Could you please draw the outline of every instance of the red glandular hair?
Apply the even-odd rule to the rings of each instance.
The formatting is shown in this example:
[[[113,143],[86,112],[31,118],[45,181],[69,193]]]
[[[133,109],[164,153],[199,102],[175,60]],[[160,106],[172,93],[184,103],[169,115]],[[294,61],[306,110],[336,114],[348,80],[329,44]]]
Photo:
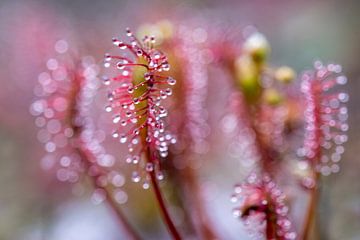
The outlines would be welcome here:
[[[167,58],[165,54],[155,48],[155,38],[146,36],[140,42],[128,28],[127,35],[130,39],[130,43],[125,43],[114,37],[113,44],[123,51],[121,55],[105,54],[105,67],[113,67],[116,71],[115,76],[110,78],[104,78],[104,83],[112,87],[108,95],[109,105],[104,109],[108,112],[113,112],[113,122],[118,125],[113,133],[113,137],[119,139],[120,143],[128,143],[128,150],[129,154],[126,159],[127,162],[136,165],[136,169],[132,175],[132,180],[139,183],[145,174],[143,185],[144,189],[149,187],[148,181],[149,175],[144,173],[155,171],[158,179],[163,179],[163,175],[160,168],[160,160],[168,155],[168,146],[176,141],[173,135],[165,131],[165,123],[164,119],[167,115],[167,111],[161,101],[172,95],[172,90],[169,86],[175,85],[176,80],[162,73],[170,71],[170,66]]]
[[[305,133],[304,146],[297,153],[304,159],[306,164],[316,171],[320,172],[324,175],[328,175],[339,171],[339,162],[344,151],[343,145],[348,139],[346,132],[348,131],[348,126],[347,122],[348,114],[347,108],[345,104],[349,98],[347,93],[337,91],[336,86],[345,84],[347,80],[345,76],[341,75],[341,66],[334,64],[324,65],[319,61],[315,63],[315,70],[306,72],[302,77],[302,91],[304,95],[306,107],[305,114]]]
[[[234,193],[231,198],[231,201],[239,205],[233,210],[234,217],[238,217],[243,220],[246,228],[254,239],[276,239],[285,240],[296,239],[296,233],[292,229],[292,224],[288,217],[288,208],[285,203],[285,195],[270,177],[266,175],[260,177],[253,173],[251,173],[244,183],[235,186]]]

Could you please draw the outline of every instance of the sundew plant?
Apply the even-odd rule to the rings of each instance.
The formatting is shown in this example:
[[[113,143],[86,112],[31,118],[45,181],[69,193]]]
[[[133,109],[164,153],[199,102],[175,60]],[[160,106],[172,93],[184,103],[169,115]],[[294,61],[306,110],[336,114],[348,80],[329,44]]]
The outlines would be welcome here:
[[[133,31],[127,28],[120,35],[109,40],[109,48],[104,50],[104,59],[76,53],[70,43],[64,40],[56,41],[54,57],[45,62],[47,69],[40,73],[38,79],[39,84],[34,90],[36,98],[29,109],[39,130],[38,137],[46,153],[41,161],[42,166],[60,181],[75,184],[91,183],[92,191],[91,198],[94,204],[107,204],[112,211],[123,234],[119,239],[150,239],[122,207],[132,198],[125,189],[134,188],[138,191],[152,192],[155,201],[145,198],[141,200],[155,204],[168,231],[166,239],[226,239],[226,232],[217,223],[223,220],[213,219],[212,209],[207,203],[208,196],[201,181],[201,171],[210,163],[207,159],[213,148],[217,150],[219,141],[227,143],[216,163],[218,174],[228,174],[223,167],[229,159],[229,152],[237,158],[238,180],[228,187],[228,196],[222,204],[234,209],[221,216],[238,219],[238,229],[245,229],[250,239],[284,240],[305,239],[315,239],[316,217],[322,178],[340,171],[340,162],[349,127],[347,123],[348,113],[346,104],[350,96],[341,89],[347,81],[340,65],[333,63],[324,63],[318,60],[308,64],[313,67],[302,71],[291,68],[291,62],[280,65],[270,63],[270,42],[265,36],[252,26],[239,29],[193,21],[185,22],[163,20],[152,24],[146,23]],[[100,114],[94,114],[95,98],[107,99],[103,102]],[[301,216],[292,214],[298,200],[304,202]],[[181,209],[185,220],[178,222],[178,216],[173,210],[174,205]],[[100,119],[107,119],[107,131],[101,131]],[[108,152],[108,143],[118,150]],[[210,91],[211,86],[217,86],[216,91]],[[210,174],[208,181],[215,181]]]

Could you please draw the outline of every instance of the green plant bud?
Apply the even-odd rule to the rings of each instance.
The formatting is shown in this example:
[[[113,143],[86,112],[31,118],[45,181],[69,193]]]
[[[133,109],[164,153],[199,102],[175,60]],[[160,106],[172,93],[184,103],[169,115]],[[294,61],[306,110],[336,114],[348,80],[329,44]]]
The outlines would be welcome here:
[[[279,68],[275,71],[275,79],[281,83],[288,84],[292,82],[296,77],[296,75],[295,71],[291,68],[287,66],[283,66]]]
[[[283,97],[279,91],[273,88],[269,88],[264,91],[264,96],[263,94],[264,100],[265,102],[270,105],[276,105],[280,104],[283,100]]]
[[[270,46],[266,38],[263,34],[257,32],[248,37],[245,42],[243,48],[245,52],[246,53],[250,55],[255,62],[259,64],[263,64],[267,58],[270,52]]]
[[[249,102],[253,102],[257,100],[260,96],[261,91],[261,87],[259,81],[260,74],[259,73],[259,69],[251,58],[247,56],[241,56],[236,60],[235,65],[235,70],[237,83],[240,88]]]

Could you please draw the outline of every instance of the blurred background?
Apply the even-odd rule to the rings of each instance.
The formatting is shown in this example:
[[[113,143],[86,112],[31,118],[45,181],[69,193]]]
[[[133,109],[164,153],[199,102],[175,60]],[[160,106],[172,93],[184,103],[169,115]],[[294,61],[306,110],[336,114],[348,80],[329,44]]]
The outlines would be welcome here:
[[[128,26],[135,28],[139,25],[165,19],[185,20],[191,18],[231,25],[239,29],[251,24],[266,35],[272,47],[271,63],[275,65],[289,65],[299,72],[312,66],[312,62],[317,59],[340,63],[349,80],[346,87],[351,99],[349,105],[350,125],[349,140],[339,173],[324,179],[319,212],[323,239],[338,240],[351,240],[360,239],[360,187],[359,178],[360,166],[358,157],[360,144],[360,108],[360,67],[359,63],[360,49],[360,2],[356,0],[339,0],[295,1],[289,0],[215,1],[210,0],[160,1],[109,0],[105,1],[67,0],[0,0],[0,187],[0,240],[108,240],[123,239],[110,211],[103,205],[94,205],[90,199],[90,190],[83,187],[57,183],[52,175],[41,168],[40,160],[44,154],[42,145],[37,141],[37,130],[28,109],[34,98],[33,90],[37,82],[38,74],[45,70],[46,60],[54,55],[53,45],[60,39],[67,39],[70,47],[83,55],[91,55],[99,62],[111,44],[111,38],[123,33],[123,29]],[[248,239],[242,228],[242,224],[231,216],[232,206],[229,201],[233,184],[243,178],[235,171],[241,167],[226,166],[226,174],[216,169],[216,161],[223,157],[220,147],[215,147],[208,155],[210,166],[204,170],[203,183],[211,192],[208,204],[213,221],[225,239]],[[169,239],[165,229],[150,206],[134,211],[131,206],[152,205],[146,200],[151,194],[141,193],[141,188],[130,183],[124,188],[128,188],[128,200],[122,207],[138,229],[142,229],[145,239]]]

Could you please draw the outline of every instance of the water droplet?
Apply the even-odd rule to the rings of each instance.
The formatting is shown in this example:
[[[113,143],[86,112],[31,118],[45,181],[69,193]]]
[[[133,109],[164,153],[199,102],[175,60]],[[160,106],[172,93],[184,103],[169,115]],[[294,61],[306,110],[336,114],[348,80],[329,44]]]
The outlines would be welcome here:
[[[145,189],[149,189],[150,186],[149,182],[145,181],[142,186],[144,190]]]
[[[168,152],[166,151],[164,152],[160,152],[160,156],[163,157],[167,157],[168,156]]]
[[[71,163],[71,159],[67,156],[63,156],[62,158],[61,156],[60,162],[61,166],[65,167],[69,167]]]
[[[164,179],[164,174],[161,172],[157,172],[156,176],[159,181],[160,179],[160,181]]]
[[[238,209],[234,209],[232,212],[233,216],[236,218],[237,218],[241,216],[241,211]]]
[[[93,193],[91,197],[92,202],[95,204],[99,204],[103,202],[106,198],[106,192],[102,189],[96,189]]]
[[[141,101],[137,98],[134,98],[133,100],[134,104],[139,104],[140,102]]]
[[[131,163],[132,161],[132,156],[130,155],[128,155],[125,160],[127,164],[128,163]]]
[[[107,96],[107,97],[109,101],[113,101],[114,99],[114,94],[111,92],[109,92]]]
[[[129,38],[130,37],[132,36],[132,32],[131,32],[130,28],[126,28],[126,34]]]
[[[139,50],[136,51],[137,56],[142,56],[143,55],[143,51],[139,49]]]
[[[121,119],[120,115],[118,114],[119,115],[115,115],[113,118],[113,123],[118,123]]]
[[[122,204],[126,203],[128,199],[128,196],[124,191],[120,190],[116,190],[114,194],[114,198],[117,203]]]
[[[128,93],[132,94],[134,92],[134,88],[132,87],[130,87],[127,89]]]
[[[170,65],[167,63],[163,63],[162,66],[162,70],[167,71],[171,70],[170,69]]]
[[[48,69],[51,70],[55,70],[57,69],[59,65],[57,60],[55,59],[49,59],[46,64]]]
[[[168,87],[165,91],[165,92],[168,96],[172,95],[172,90],[169,88]]]
[[[56,146],[54,142],[48,142],[47,144],[46,142],[45,149],[46,151],[50,153],[54,152],[56,150]]]
[[[149,172],[153,171],[154,169],[154,164],[150,162],[149,161],[146,165],[146,171]]]
[[[120,139],[120,143],[126,143],[127,139],[127,136],[125,135],[121,135]]]
[[[239,185],[235,185],[234,190],[236,194],[240,194],[242,191],[242,186],[238,184]]]
[[[131,176],[132,181],[136,183],[140,181],[141,179],[141,178],[138,172],[137,171],[133,171],[132,174],[132,178]]]
[[[341,102],[345,103],[348,102],[349,98],[349,95],[345,93],[339,93],[338,98]]]
[[[65,53],[68,49],[68,45],[67,41],[63,40],[58,40],[55,45],[55,50],[59,53]]]
[[[170,77],[168,77],[167,82],[169,85],[175,85],[176,84],[176,80],[174,78]]]
[[[119,133],[116,131],[115,130],[112,134],[113,139],[114,138],[118,138],[119,137]]]
[[[110,54],[108,53],[107,52],[104,56],[104,59],[106,62],[111,61],[112,58]]]
[[[232,203],[236,203],[238,200],[237,195],[235,194],[233,194],[230,199],[230,200]]]
[[[113,176],[112,180],[112,184],[116,187],[120,187],[124,185],[125,183],[125,179],[123,175],[117,174]]]
[[[151,75],[149,73],[145,73],[144,75],[144,79],[147,81],[151,79]]]
[[[140,160],[140,157],[138,156],[133,156],[132,161],[133,164],[138,164]]]
[[[339,76],[336,78],[336,82],[341,85],[343,85],[347,83],[347,78],[344,76]]]
[[[107,112],[111,112],[112,111],[112,107],[110,105],[106,105],[108,106],[105,106],[105,111]]]

